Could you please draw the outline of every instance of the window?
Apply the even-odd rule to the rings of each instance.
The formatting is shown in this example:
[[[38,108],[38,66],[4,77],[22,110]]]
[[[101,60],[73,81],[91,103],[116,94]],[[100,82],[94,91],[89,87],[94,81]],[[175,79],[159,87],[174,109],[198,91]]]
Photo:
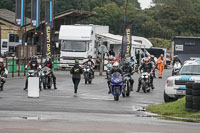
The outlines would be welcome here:
[[[71,52],[86,52],[88,46],[88,42],[76,41],[63,41],[62,46],[61,44],[61,49],[62,51]]]
[[[7,45],[8,43],[4,41],[3,40],[2,47],[3,48],[7,48],[8,46]]]
[[[9,34],[9,42],[18,42],[19,40],[19,38],[17,34]]]

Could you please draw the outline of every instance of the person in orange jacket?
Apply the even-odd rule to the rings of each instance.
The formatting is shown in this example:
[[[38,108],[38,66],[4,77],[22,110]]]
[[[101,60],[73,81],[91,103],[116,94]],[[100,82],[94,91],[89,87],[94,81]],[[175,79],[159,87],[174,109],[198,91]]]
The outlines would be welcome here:
[[[157,67],[159,71],[158,77],[161,78],[162,78],[162,73],[164,69],[165,65],[165,61],[166,62],[164,57],[162,53],[161,56],[158,58],[157,63]]]

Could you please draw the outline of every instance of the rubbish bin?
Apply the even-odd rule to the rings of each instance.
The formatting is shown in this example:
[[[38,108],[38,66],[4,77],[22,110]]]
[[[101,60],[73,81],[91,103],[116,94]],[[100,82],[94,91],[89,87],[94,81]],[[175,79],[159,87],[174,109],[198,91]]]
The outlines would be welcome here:
[[[9,59],[9,72],[12,72],[13,70],[13,59]],[[14,71],[15,73],[17,69],[16,60],[17,59],[14,59]]]

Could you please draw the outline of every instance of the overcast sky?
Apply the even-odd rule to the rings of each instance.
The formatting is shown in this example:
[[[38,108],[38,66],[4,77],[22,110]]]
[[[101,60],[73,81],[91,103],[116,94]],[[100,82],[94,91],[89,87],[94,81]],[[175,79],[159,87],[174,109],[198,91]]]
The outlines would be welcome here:
[[[153,1],[151,0],[138,0],[138,3],[139,1],[142,9],[149,8],[150,8],[150,3]]]

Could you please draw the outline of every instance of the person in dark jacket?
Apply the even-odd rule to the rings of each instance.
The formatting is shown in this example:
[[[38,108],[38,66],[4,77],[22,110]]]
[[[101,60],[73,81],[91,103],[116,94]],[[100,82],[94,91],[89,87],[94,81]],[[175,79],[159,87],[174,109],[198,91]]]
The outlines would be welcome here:
[[[54,89],[57,89],[56,84],[56,78],[53,72],[54,67],[53,69],[53,63],[51,59],[51,57],[47,57],[46,61],[44,63],[44,68],[45,66],[51,69],[52,78],[53,78]]]
[[[78,95],[77,94],[78,86],[80,82],[81,78],[81,74],[83,74],[83,70],[82,69],[79,65],[79,61],[77,60],[75,60],[75,64],[73,68],[72,68],[70,72],[72,75],[72,79],[74,86],[74,96]]]

